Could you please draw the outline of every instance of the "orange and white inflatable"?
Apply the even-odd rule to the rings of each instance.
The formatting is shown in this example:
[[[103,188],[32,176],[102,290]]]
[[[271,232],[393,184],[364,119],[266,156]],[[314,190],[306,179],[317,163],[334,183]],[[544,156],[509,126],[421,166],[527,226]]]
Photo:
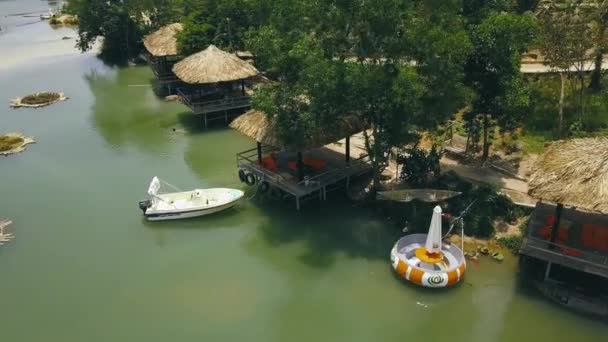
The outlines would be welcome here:
[[[391,260],[393,267],[399,275],[408,281],[417,285],[434,288],[452,286],[458,283],[464,276],[466,265],[464,254],[461,249],[453,245],[441,243],[441,209],[438,205],[434,210],[428,234],[413,234],[403,237],[396,243],[391,252]]]

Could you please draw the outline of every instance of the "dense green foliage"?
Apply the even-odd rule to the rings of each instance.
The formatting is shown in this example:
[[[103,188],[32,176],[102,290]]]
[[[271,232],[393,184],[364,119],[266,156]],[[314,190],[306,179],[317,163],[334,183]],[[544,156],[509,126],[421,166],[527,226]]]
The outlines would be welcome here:
[[[415,187],[425,187],[436,180],[436,179],[440,174],[440,165],[441,153],[438,152],[436,146],[433,146],[431,150],[427,152],[424,150],[419,148],[417,144],[412,147],[407,149],[404,154],[397,157],[397,163],[402,165],[400,179]]]
[[[272,85],[257,94],[253,105],[276,118],[279,137],[295,149],[301,146],[306,139],[327,130],[337,130],[336,124],[347,116],[355,118],[370,129],[364,132],[366,149],[372,163],[376,182],[390,155],[390,147],[416,141],[418,136],[412,132],[414,127],[432,128],[449,117],[464,104],[468,93],[462,83],[463,63],[469,52],[470,44],[459,15],[457,3],[450,1],[422,1],[414,3],[399,1],[320,1],[313,6],[305,1],[278,1],[273,8],[267,25],[249,35],[248,46],[256,55],[261,66],[266,67],[273,77],[281,81],[281,85]],[[300,15],[284,15],[295,12]]]
[[[195,53],[213,44],[227,51],[249,50],[254,54],[256,67],[274,81],[258,90],[253,101],[255,108],[262,110],[275,120],[278,136],[284,145],[297,149],[304,147],[312,140],[329,132],[335,133],[344,120],[354,120],[365,125],[365,146],[374,168],[375,181],[391,157],[392,148],[418,142],[420,131],[433,131],[457,112],[463,113],[470,144],[475,147],[481,142],[482,158],[487,159],[495,132],[509,132],[521,126],[528,130],[578,135],[585,131],[600,131],[606,128],[606,94],[601,89],[601,58],[608,45],[608,0],[571,1],[501,0],[390,0],[365,1],[323,0],[313,2],[305,0],[72,0],[65,10],[80,16],[78,45],[84,52],[100,37],[104,38],[102,53],[112,61],[124,61],[139,54],[143,35],[167,23],[182,22],[185,30],[178,35],[178,47],[183,55]],[[564,70],[574,62],[595,58],[594,72],[590,78],[579,72],[570,72],[563,79],[564,93],[560,102],[560,87],[551,76],[525,80],[520,73],[521,54],[531,48],[541,48],[553,68]],[[586,81],[594,92],[586,92]]]
[[[513,130],[521,121],[529,105],[530,98],[528,89],[523,81],[520,71],[521,55],[528,49],[534,38],[537,31],[535,20],[531,16],[505,12],[512,5],[506,1],[498,1],[482,4],[477,1],[465,1],[471,8],[468,17],[468,30],[473,46],[473,50],[466,64],[466,84],[474,90],[475,96],[465,116],[466,126],[475,144],[476,138],[483,137],[483,150],[482,159],[488,159],[491,140],[491,132],[498,123],[503,130]]]

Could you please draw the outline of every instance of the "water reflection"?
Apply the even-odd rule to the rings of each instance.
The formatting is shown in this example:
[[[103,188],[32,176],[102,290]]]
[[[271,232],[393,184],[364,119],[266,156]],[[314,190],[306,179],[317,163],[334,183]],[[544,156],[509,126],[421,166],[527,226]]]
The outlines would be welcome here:
[[[116,69],[112,72],[106,73],[92,72],[85,76],[88,85],[95,98],[92,108],[94,125],[109,144],[118,149],[134,145],[140,151],[150,153],[168,153],[175,136],[174,128],[178,126],[178,114],[186,108],[178,104],[164,102],[155,96],[150,86],[151,71],[146,66]]]

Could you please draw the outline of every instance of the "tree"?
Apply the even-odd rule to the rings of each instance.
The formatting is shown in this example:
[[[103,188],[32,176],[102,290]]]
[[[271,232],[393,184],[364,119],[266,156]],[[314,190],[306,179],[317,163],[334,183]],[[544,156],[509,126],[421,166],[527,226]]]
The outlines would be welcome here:
[[[248,38],[251,48],[281,83],[270,86],[255,95],[254,106],[272,116],[276,122],[277,135],[282,140],[297,146],[301,137],[309,137],[336,128],[336,123],[353,115],[369,129],[363,131],[366,149],[373,169],[374,185],[378,186],[381,172],[386,165],[392,147],[417,140],[416,127],[431,127],[454,113],[465,102],[462,81],[462,66],[470,45],[458,13],[457,1],[421,1],[414,4],[396,0],[366,1],[321,1],[311,4],[306,1],[283,0],[278,2],[269,18],[269,24]]]
[[[82,0],[78,8],[79,10],[78,14],[80,22],[78,33],[79,37],[77,43],[78,48],[83,52],[89,50],[98,37],[103,37],[102,56],[112,63],[120,63],[137,54],[137,41],[141,39],[142,32],[138,24],[141,11],[136,15],[132,15],[130,10],[137,7],[134,2],[123,1],[119,0],[98,1],[94,0]]]
[[[177,38],[178,47],[180,54],[187,56],[205,49],[208,45],[212,44],[215,36],[216,27],[211,24],[210,15],[207,9],[204,7],[193,12],[186,17],[183,23],[184,28],[182,32],[178,33]]]
[[[589,87],[592,91],[599,91],[601,87],[601,80],[602,76],[604,55],[608,46],[608,0],[591,0],[590,6],[591,10],[590,16],[591,18],[594,47],[594,69],[591,75],[591,79]]]
[[[541,48],[546,64],[560,73],[561,87],[558,108],[558,135],[562,136],[564,132],[564,115],[565,85],[568,75],[573,81],[573,89],[576,96],[576,107],[579,113],[579,120],[584,114],[585,77],[586,67],[588,58],[587,51],[593,47],[591,28],[586,18],[581,12],[577,3],[570,1],[565,1],[559,3],[543,2],[538,15],[541,20],[542,27]]]
[[[270,5],[266,0],[198,0],[199,5],[184,18],[184,30],[178,35],[178,44],[182,54],[188,55],[205,49],[210,43],[229,51],[236,51],[244,49],[246,36],[249,31],[261,26],[267,16],[261,13],[268,9]]]
[[[466,82],[475,93],[470,112],[465,116],[468,121],[480,119],[483,132],[483,148],[482,159],[486,160],[489,156],[490,140],[490,133],[496,122],[504,129],[514,128],[516,123],[522,117],[529,102],[529,95],[520,73],[520,57],[528,48],[536,32],[535,19],[529,16],[503,12],[499,13],[494,12],[477,24],[469,26],[469,32],[473,46],[473,50],[467,62],[466,69]],[[472,123],[468,127],[476,127]]]

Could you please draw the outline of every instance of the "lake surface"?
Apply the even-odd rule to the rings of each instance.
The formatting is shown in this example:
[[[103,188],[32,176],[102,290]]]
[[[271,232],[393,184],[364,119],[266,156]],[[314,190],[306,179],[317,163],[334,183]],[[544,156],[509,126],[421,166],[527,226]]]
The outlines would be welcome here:
[[[501,265],[485,259],[470,265],[464,284],[448,291],[431,291],[408,285],[395,277],[389,263],[389,250],[401,233],[397,226],[371,210],[350,204],[335,193],[330,195],[330,202],[307,204],[302,212],[295,212],[293,203],[281,204],[257,197],[228,212],[206,218],[177,222],[146,223],[142,218],[136,202],[144,197],[150,178],[155,175],[184,188],[215,186],[239,187],[235,164],[235,153],[254,147],[254,142],[225,127],[204,131],[200,119],[190,115],[185,107],[157,100],[150,86],[152,74],[146,66],[118,69],[106,66],[91,53],[79,54],[73,49],[75,33],[72,29],[52,29],[44,22],[18,26],[35,18],[5,17],[12,13],[47,10],[48,3],[36,0],[0,1],[0,51],[10,62],[0,66],[0,133],[19,131],[39,141],[21,154],[0,158],[0,217],[13,219],[15,240],[0,248],[0,334],[2,341],[20,342],[45,341],[77,342],[116,341],[402,341],[413,339],[440,341],[603,341],[608,335],[608,325],[568,312],[517,286],[517,261],[510,257]],[[71,100],[40,109],[8,109],[9,99],[44,89],[64,91]]]

